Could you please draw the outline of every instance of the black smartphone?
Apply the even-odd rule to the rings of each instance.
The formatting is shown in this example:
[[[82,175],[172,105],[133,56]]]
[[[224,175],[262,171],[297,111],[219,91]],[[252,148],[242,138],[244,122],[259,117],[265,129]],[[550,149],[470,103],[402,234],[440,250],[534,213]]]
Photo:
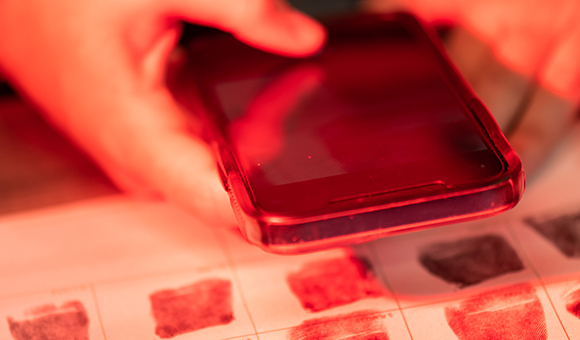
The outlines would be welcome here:
[[[294,253],[362,242],[396,233],[489,216],[509,209],[519,201],[524,189],[524,175],[521,163],[485,107],[475,96],[450,63],[435,32],[407,13],[379,15],[360,15],[327,21],[328,41],[319,54],[306,58],[289,58],[271,54],[247,46],[225,33],[195,39],[189,47],[189,67],[182,73],[192,85],[182,90],[199,99],[209,123],[223,184],[229,194],[242,232],[249,242],[275,253]]]

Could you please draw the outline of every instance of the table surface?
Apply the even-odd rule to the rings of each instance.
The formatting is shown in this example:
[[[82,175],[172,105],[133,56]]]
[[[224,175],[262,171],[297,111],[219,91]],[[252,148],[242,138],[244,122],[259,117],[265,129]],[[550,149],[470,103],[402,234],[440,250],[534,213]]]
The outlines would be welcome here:
[[[44,120],[37,110],[13,94],[5,92],[0,98],[0,158],[1,162],[0,171],[0,214],[4,214],[55,205],[88,198],[114,194],[120,192],[87,156]]]

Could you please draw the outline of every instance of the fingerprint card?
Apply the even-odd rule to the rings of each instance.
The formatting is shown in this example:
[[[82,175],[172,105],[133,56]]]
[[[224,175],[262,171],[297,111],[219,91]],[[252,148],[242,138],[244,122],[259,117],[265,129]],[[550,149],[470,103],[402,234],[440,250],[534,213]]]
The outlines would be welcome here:
[[[93,340],[158,339],[256,340],[336,340],[450,339],[457,340],[494,339],[580,339],[580,195],[580,176],[576,176],[580,160],[569,155],[580,151],[579,137],[576,149],[557,157],[559,163],[542,173],[519,206],[511,212],[487,219],[390,237],[359,246],[292,256],[272,255],[248,244],[237,230],[211,228],[185,212],[164,203],[140,202],[121,197],[106,198],[0,218],[0,319],[0,339]]]
[[[450,294],[460,296],[466,292],[492,286],[498,286],[534,280],[536,277],[526,264],[505,226],[504,220],[499,216],[491,219],[431,229],[418,233],[401,235],[373,242],[371,246],[375,249],[377,260],[389,284],[400,303],[402,308],[410,307],[443,299],[447,299]]]
[[[57,340],[75,340],[82,339],[105,340],[90,287],[81,286],[55,290],[51,292],[4,299],[0,300],[0,316],[3,320],[0,324],[0,338],[4,339],[25,340],[36,339]]]
[[[294,327],[309,319],[341,314],[347,314],[352,311],[369,310],[373,312],[390,311],[398,309],[390,293],[376,274],[368,258],[345,249],[336,249],[331,251],[316,253],[298,258],[288,257],[256,263],[248,263],[238,267],[238,273],[243,291],[256,328],[259,333]]]
[[[251,337],[256,334],[245,308],[243,300],[235,280],[226,266],[225,268],[199,272],[188,272],[100,285],[94,288],[99,299],[105,333],[108,339],[222,339],[240,337]]]

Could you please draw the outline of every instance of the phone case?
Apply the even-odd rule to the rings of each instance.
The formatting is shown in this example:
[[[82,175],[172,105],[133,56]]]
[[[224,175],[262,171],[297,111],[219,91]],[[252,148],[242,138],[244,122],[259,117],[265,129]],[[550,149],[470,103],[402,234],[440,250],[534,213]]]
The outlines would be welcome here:
[[[488,162],[495,170],[477,176],[476,171],[462,165],[460,156],[454,156],[457,160],[447,162],[444,157],[433,160],[421,160],[396,168],[397,172],[387,171],[380,183],[388,183],[375,191],[370,183],[363,195],[355,190],[367,187],[365,177],[382,176],[379,171],[358,171],[364,175],[329,176],[282,186],[288,196],[296,195],[287,206],[276,206],[271,199],[259,201],[264,197],[270,197],[267,189],[258,192],[250,181],[248,172],[244,168],[244,162],[228,134],[231,129],[224,118],[224,103],[220,104],[218,85],[213,79],[253,79],[252,70],[265,66],[271,58],[276,61],[283,57],[274,56],[261,58],[258,66],[252,66],[253,58],[247,57],[248,66],[237,60],[232,64],[224,62],[212,70],[210,65],[217,55],[243,59],[243,53],[234,53],[237,49],[230,49],[230,44],[238,44],[233,37],[217,33],[194,40],[191,50],[191,70],[182,74],[195,83],[195,95],[191,89],[186,96],[198,98],[203,104],[203,109],[213,132],[212,139],[223,184],[228,193],[242,233],[247,240],[269,252],[287,254],[318,250],[330,247],[352,245],[399,233],[491,216],[507,210],[516,205],[524,191],[525,179],[521,163],[485,106],[479,101],[451,64],[436,33],[408,14],[399,13],[380,15],[362,15],[331,21],[328,25],[330,41],[336,36],[348,36],[360,29],[366,32],[380,31],[382,26],[394,22],[405,27],[414,41],[436,64],[435,68],[452,93],[466,111],[468,123],[473,125],[493,159]],[[431,130],[421,130],[411,140],[420,140]],[[413,176],[424,177],[429,178],[414,181]],[[307,59],[292,62],[308,64]],[[389,135],[405,132],[390,130]],[[447,134],[444,129],[433,133]],[[407,137],[401,135],[394,143]],[[239,85],[236,91],[241,91],[245,88]],[[320,199],[325,199],[325,204],[319,204]]]

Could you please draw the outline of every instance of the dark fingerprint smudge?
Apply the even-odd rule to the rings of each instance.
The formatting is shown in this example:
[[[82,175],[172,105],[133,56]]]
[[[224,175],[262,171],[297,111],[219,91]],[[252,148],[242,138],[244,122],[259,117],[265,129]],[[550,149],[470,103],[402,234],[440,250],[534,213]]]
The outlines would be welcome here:
[[[150,295],[153,316],[156,321],[155,333],[162,338],[171,338],[175,336],[213,326],[228,324],[233,320],[231,282],[223,279],[208,279],[184,287],[159,291]]]
[[[494,278],[507,273],[521,271],[524,267],[522,261],[514,250],[503,237],[496,235],[483,235],[475,237],[462,239],[455,241],[432,244],[422,249],[419,256],[419,262],[430,272],[446,281],[457,285],[461,288]]]
[[[529,285],[522,285],[479,295],[461,302],[460,307],[445,307],[445,316],[450,327],[460,340],[498,339],[507,340],[547,340],[547,328],[543,310],[534,288]]]
[[[567,295],[565,299],[566,307],[567,311],[569,312],[578,318],[580,318],[580,289],[576,289],[578,290],[573,291]]]
[[[78,301],[71,301],[63,304],[57,308],[54,304],[47,305],[34,309],[31,313],[31,318],[20,321],[16,321],[10,317],[7,318],[11,335],[16,340],[89,340],[88,329],[89,319],[82,303]]]
[[[307,263],[297,272],[288,275],[287,280],[292,291],[299,299],[304,309],[315,312],[347,304],[364,298],[384,295],[384,290],[371,271],[368,264],[354,257],[325,260]]]
[[[333,340],[337,339],[344,340],[389,340],[385,323],[384,323],[386,316],[372,311],[360,311],[353,313],[309,320],[304,321],[301,325],[290,330],[287,335],[287,340]]]
[[[548,240],[562,252],[566,256],[570,258],[580,258],[580,213],[573,214],[565,215],[556,218],[542,219],[529,217],[523,220],[527,225],[531,227]]]

